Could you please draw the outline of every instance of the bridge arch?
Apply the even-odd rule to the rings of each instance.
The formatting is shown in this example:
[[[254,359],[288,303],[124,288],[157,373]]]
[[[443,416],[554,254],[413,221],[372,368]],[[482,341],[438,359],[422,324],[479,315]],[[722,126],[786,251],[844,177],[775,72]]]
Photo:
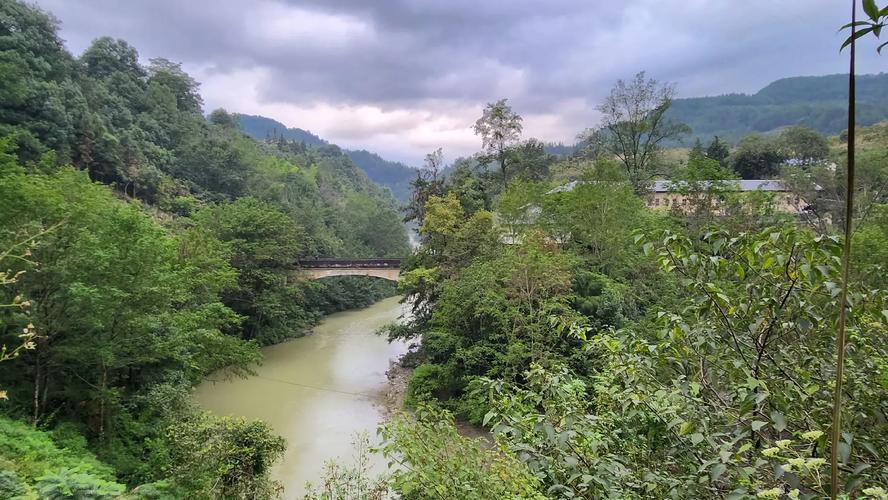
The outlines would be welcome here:
[[[401,262],[400,259],[312,259],[299,261],[300,272],[310,279],[318,279],[336,276],[364,276],[375,277],[397,282],[398,281]]]

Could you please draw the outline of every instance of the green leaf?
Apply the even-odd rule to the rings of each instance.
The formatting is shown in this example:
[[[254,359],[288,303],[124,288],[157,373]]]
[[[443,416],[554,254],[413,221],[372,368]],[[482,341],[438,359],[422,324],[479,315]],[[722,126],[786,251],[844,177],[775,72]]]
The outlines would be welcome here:
[[[719,463],[714,466],[710,472],[710,479],[714,482],[724,473],[726,469],[726,465],[723,463]]]
[[[756,420],[751,423],[752,430],[757,432],[758,431],[765,425],[768,423],[764,421],[758,421]]]
[[[492,411],[488,411],[483,418],[482,425],[483,427],[487,427],[487,426],[489,422],[495,415],[496,414]]]
[[[880,16],[880,12],[874,0],[863,0],[863,9],[866,14],[874,21],[878,21]]]
[[[695,445],[703,441],[705,439],[704,438],[703,434],[699,433],[695,433],[690,436],[691,443]]]
[[[864,36],[874,30],[871,25],[870,27],[858,31],[853,35],[848,37],[843,44],[840,49],[840,51],[849,45],[855,40]]]
[[[840,27],[840,31],[851,27],[852,26],[858,26],[869,25],[871,24],[867,21],[857,21],[852,23],[848,23]]]
[[[777,411],[773,411],[770,416],[774,424],[774,428],[777,432],[781,432],[786,429],[785,418],[783,414]]]

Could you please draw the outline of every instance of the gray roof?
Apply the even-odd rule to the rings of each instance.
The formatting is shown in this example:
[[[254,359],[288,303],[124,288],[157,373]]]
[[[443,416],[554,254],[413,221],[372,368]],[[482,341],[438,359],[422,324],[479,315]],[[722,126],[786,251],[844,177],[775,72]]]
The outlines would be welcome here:
[[[734,188],[736,185],[736,190],[743,191],[757,191],[786,192],[788,189],[781,180],[731,180],[729,181],[718,181],[725,183],[725,188]],[[680,181],[677,182],[661,180],[651,182],[651,191],[659,193],[666,193],[674,191],[673,187],[677,184],[680,186],[684,182]],[[551,189],[547,194],[567,192],[573,191],[578,186],[587,182],[575,180]],[[703,188],[713,181],[702,181]]]
[[[738,191],[759,191],[784,192],[788,190],[782,181],[776,180],[735,180],[731,181],[725,181],[725,187],[736,187]],[[660,193],[674,191],[673,186],[678,183],[679,187],[684,182],[662,181],[654,181],[652,184],[652,191]],[[712,181],[701,181],[704,187]]]

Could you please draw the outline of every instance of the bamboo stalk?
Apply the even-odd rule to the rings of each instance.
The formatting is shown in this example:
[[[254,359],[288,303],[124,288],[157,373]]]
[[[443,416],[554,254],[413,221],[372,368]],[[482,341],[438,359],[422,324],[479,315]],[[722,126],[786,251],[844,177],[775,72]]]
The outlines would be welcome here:
[[[847,302],[851,246],[855,167],[854,160],[855,136],[855,99],[856,95],[855,68],[855,44],[856,0],[852,0],[850,59],[849,72],[848,131],[846,199],[844,213],[845,225],[842,260],[842,283],[836,341],[837,358],[833,404],[830,463],[831,467],[831,498],[835,500],[838,496],[840,488],[839,484],[838,451],[841,435],[842,388],[843,384],[846,337],[846,324],[848,312]]]

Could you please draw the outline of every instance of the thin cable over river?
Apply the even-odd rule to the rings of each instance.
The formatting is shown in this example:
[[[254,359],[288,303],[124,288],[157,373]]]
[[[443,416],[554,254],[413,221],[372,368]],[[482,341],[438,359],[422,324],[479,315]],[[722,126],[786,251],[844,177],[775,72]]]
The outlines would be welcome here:
[[[375,440],[375,428],[384,419],[385,409],[382,403],[388,382],[386,374],[391,361],[407,351],[404,343],[388,344],[386,340],[374,333],[380,326],[397,320],[404,310],[396,297],[383,300],[365,309],[334,314],[326,317],[314,330],[312,335],[263,349],[264,361],[256,370],[256,375],[244,379],[216,382],[207,380],[196,388],[194,396],[196,402],[213,413],[262,419],[270,424],[276,433],[287,439],[288,449],[272,475],[285,485],[285,498],[301,498],[305,481],[319,479],[325,461],[335,458],[350,461],[353,437],[356,433],[367,432]],[[385,464],[378,456],[374,467],[381,471]]]

